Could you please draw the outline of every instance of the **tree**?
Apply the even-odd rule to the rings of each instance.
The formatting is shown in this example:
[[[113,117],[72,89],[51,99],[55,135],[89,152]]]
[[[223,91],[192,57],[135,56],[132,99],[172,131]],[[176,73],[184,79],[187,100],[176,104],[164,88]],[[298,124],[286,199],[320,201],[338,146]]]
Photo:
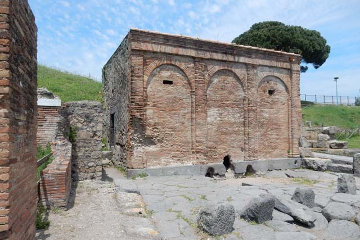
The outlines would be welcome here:
[[[326,40],[322,37],[320,33],[314,30],[310,30],[299,26],[294,26],[286,25],[280,22],[274,21],[266,21],[252,25],[250,29],[242,34],[235,38],[232,42],[236,44],[253,46],[300,54],[302,55],[302,63],[309,64],[313,64],[315,69],[319,68],[324,63],[328,57],[330,52],[330,46],[326,44]],[[301,71],[304,72],[309,68],[306,66],[301,66]]]

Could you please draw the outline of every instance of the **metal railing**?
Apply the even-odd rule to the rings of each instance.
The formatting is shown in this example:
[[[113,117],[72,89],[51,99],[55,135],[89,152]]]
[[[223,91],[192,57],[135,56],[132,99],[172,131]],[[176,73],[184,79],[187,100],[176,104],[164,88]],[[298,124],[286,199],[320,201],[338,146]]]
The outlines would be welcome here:
[[[345,105],[354,106],[356,101],[356,97],[344,96],[336,96],[316,95],[300,94],[301,100],[303,101],[314,102],[312,103],[322,104],[337,105],[337,104],[341,105]]]

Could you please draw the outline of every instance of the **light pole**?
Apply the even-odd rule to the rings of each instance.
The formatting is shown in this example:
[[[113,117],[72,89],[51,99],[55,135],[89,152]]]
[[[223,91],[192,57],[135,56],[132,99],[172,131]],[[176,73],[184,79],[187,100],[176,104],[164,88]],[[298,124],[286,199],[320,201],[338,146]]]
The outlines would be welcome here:
[[[339,78],[340,77],[334,77],[334,81],[336,82],[336,105],[338,105],[338,94],[337,81]]]

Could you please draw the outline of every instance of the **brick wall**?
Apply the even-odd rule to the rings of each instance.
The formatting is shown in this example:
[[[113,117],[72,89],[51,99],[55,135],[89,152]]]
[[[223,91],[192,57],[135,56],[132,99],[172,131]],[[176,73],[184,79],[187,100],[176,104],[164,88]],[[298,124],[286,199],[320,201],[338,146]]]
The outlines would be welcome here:
[[[37,126],[36,119],[37,113],[36,98],[37,78],[36,74],[37,68],[36,49],[37,30],[34,17],[26,0],[0,0],[0,7],[0,121],[0,235],[0,239],[34,239],[37,191],[36,176],[36,132]]]
[[[301,112],[299,94],[299,55],[271,50],[201,40],[187,37],[156,33],[131,29],[124,41],[126,45],[120,46],[108,63],[104,66],[105,120],[111,111],[120,116],[129,116],[120,122],[115,119],[115,128],[127,127],[122,136],[115,135],[115,142],[119,143],[119,152],[128,157],[125,165],[130,168],[139,168],[191,164],[220,163],[226,155],[230,155],[233,161],[253,160],[265,158],[284,158],[299,155],[298,146]],[[130,91],[126,91],[115,87],[128,81]],[[130,65],[130,72],[118,67]],[[118,68],[122,71],[111,71]],[[106,132],[109,126],[105,124]]]
[[[37,116],[38,126],[37,135],[36,137],[38,145],[45,146],[54,140],[56,136],[58,122],[60,121],[60,117],[59,113],[60,107],[46,106],[38,106],[38,118]]]
[[[70,142],[66,139],[58,137],[58,139],[52,141],[53,161],[41,172],[40,189],[40,197],[43,204],[47,206],[66,207],[68,202],[71,189],[72,178],[71,177],[71,160],[72,146]]]

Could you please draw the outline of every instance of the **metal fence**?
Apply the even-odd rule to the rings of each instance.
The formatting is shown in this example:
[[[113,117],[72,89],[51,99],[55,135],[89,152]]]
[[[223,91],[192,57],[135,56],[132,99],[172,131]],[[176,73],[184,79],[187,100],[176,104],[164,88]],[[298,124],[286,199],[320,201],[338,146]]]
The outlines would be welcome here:
[[[301,100],[303,101],[307,101],[319,104],[325,104],[334,105],[338,104],[345,105],[354,106],[356,101],[357,97],[343,96],[331,96],[319,95],[315,95],[301,94]]]

